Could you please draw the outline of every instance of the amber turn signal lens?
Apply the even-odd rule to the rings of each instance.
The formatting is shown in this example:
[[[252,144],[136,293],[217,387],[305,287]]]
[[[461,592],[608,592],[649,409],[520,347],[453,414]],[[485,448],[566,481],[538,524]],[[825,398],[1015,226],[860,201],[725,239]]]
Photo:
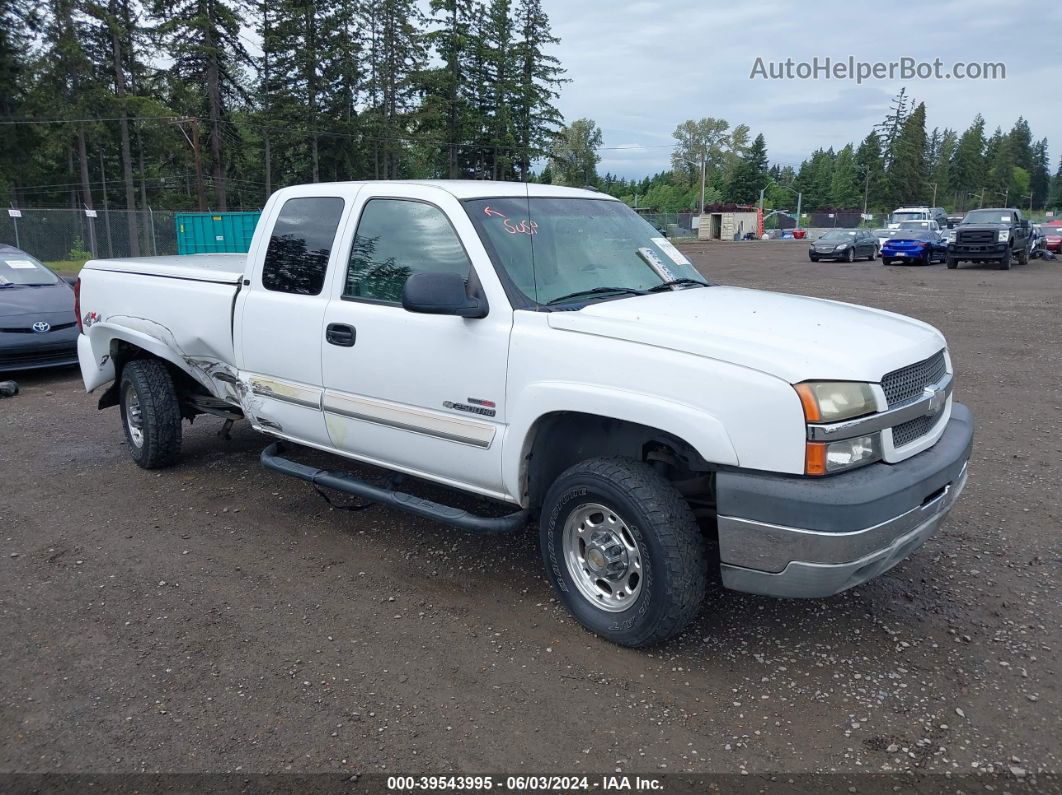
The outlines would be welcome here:
[[[827,472],[827,444],[819,442],[807,442],[806,447],[805,470],[805,475],[825,475]]]
[[[813,423],[821,421],[821,414],[819,408],[818,401],[810,383],[801,383],[794,386],[801,400],[806,422]]]

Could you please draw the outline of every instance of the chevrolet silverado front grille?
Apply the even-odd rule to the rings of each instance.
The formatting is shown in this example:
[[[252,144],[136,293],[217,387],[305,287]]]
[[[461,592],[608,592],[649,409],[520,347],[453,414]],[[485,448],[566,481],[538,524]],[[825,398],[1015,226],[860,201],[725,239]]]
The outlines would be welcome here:
[[[948,371],[943,350],[927,359],[889,373],[882,378],[881,384],[885,394],[889,409],[922,396],[926,386],[939,383]]]

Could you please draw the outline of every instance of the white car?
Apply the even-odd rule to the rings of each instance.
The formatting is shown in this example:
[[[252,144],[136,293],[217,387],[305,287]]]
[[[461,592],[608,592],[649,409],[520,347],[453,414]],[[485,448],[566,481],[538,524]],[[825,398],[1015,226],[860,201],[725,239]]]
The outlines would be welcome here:
[[[971,413],[952,398],[952,362],[940,331],[908,317],[831,301],[710,284],[667,239],[622,203],[596,192],[532,184],[446,181],[316,184],[283,188],[269,199],[247,254],[90,261],[78,282],[79,356],[86,390],[104,389],[99,407],[118,406],[132,459],[143,468],[165,467],[179,460],[183,419],[204,413],[247,422],[276,441],[261,454],[267,469],[474,532],[511,534],[537,521],[545,571],[563,603],[584,626],[614,642],[637,647],[679,634],[702,606],[710,549],[717,544],[722,583],[736,590],[786,597],[823,597],[860,584],[891,568],[934,533],[964,486],[973,430]],[[301,445],[486,497],[507,508],[502,515],[475,515],[334,469],[311,467],[296,460]]]

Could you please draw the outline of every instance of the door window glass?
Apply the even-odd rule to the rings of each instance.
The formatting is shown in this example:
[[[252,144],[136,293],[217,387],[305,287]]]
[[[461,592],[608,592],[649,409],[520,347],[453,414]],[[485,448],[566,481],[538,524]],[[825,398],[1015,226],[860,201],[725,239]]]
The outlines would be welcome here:
[[[329,256],[334,243],[345,200],[337,197],[290,198],[282,208],[274,225],[266,253],[262,276],[263,286],[269,290],[307,295],[319,295],[323,287]]]
[[[455,273],[467,278],[471,269],[471,263],[455,231],[445,214],[435,206],[417,201],[394,199],[374,199],[367,202],[357,228],[345,282],[343,297],[400,303],[405,282],[412,274],[421,272]]]

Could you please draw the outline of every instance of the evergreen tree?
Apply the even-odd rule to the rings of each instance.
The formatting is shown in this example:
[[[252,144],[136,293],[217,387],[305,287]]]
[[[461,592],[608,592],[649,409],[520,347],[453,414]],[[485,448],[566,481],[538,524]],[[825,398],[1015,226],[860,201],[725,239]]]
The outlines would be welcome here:
[[[958,137],[955,131],[949,128],[938,134],[936,138],[936,145],[932,148],[928,162],[930,187],[935,197],[935,204],[939,205],[945,201],[951,196],[952,186],[951,174],[953,160],[955,156],[958,144]]]
[[[744,204],[752,204],[758,201],[760,190],[767,186],[769,178],[765,139],[762,133],[757,135],[753,142],[740,157],[727,182],[724,197],[726,201]]]
[[[862,206],[863,193],[854,152],[852,145],[848,144],[837,153],[831,178],[830,199],[832,206],[839,209],[850,209]]]
[[[887,186],[885,176],[883,155],[878,134],[873,129],[861,143],[855,155],[856,170],[862,195],[862,205],[869,211],[874,210],[887,211],[885,206],[887,202],[886,191]]]
[[[435,136],[441,141],[438,171],[449,178],[456,178],[468,173],[467,156],[462,151],[461,141],[467,137],[469,112],[465,85],[468,78],[462,69],[473,41],[473,21],[479,10],[474,0],[431,0],[431,10],[439,27],[427,34],[427,41],[434,50],[441,64],[438,68],[427,70],[424,77],[425,95],[420,111],[421,120],[420,129],[429,136]]]
[[[1042,138],[1034,146],[1030,188],[1033,206],[1046,206],[1051,184],[1050,165],[1047,138]]]
[[[927,170],[926,165],[927,138],[925,125],[926,111],[924,103],[920,103],[904,121],[900,131],[894,142],[887,172],[890,196],[895,205],[924,203],[928,202],[926,179]]]
[[[951,188],[955,195],[956,206],[964,210],[971,205],[971,196],[979,194],[984,185],[985,167],[985,121],[979,113],[968,129],[960,136],[952,162],[951,171]]]
[[[515,58],[519,76],[513,94],[514,118],[516,149],[516,164],[520,178],[525,180],[530,172],[531,162],[545,152],[562,124],[562,115],[553,103],[559,97],[559,88],[565,80],[559,60],[545,49],[559,43],[559,39],[552,35],[548,18],[541,6],[541,0],[518,0],[515,17],[515,24],[521,35],[516,45]]]

